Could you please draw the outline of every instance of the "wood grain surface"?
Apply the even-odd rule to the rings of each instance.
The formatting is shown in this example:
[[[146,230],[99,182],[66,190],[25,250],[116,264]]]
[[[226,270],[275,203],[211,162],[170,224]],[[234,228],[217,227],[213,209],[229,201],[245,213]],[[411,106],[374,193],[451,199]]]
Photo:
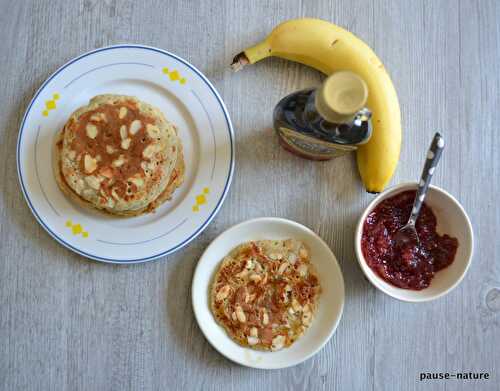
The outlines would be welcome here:
[[[500,3],[496,1],[411,0],[225,1],[89,1],[0,1],[0,390],[345,390],[500,390],[500,197],[500,68]],[[16,173],[15,148],[21,117],[34,92],[57,67],[81,53],[105,45],[127,42],[140,43],[167,49],[190,61],[207,75],[224,98],[235,126],[237,164],[232,188],[219,214],[202,235],[187,247],[159,261],[133,266],[112,266],[89,261],[60,246],[36,223],[21,194]],[[430,303],[414,305],[397,301],[374,289],[362,276],[353,251],[353,233],[358,215],[374,196],[363,192],[352,155],[325,164],[301,160],[280,149],[271,127],[272,109],[280,98],[295,90],[319,84],[322,75],[299,65],[273,58],[233,75],[228,66],[234,54],[264,37],[279,22],[298,16],[318,16],[350,29],[375,49],[389,70],[400,97],[404,130],[401,160],[392,184],[417,178],[431,137],[439,129],[447,139],[447,148],[432,182],[456,196],[471,216],[476,239],[475,254],[471,268],[461,285],[446,297]],[[238,366],[221,357],[204,339],[194,319],[190,301],[190,286],[194,268],[205,247],[221,232],[236,223],[257,216],[282,216],[309,226],[329,244],[340,261],[346,284],[345,311],[337,332],[321,352],[299,366],[283,370],[261,371]],[[489,371],[489,381],[419,381],[420,371]]]

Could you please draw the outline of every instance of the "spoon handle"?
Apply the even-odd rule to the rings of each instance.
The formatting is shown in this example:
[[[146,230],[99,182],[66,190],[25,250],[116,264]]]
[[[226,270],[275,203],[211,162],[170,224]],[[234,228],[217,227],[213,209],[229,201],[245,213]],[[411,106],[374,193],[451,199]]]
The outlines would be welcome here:
[[[421,176],[417,192],[410,217],[409,222],[415,224],[425,197],[435,169],[440,159],[444,146],[444,138],[437,132],[434,136],[433,140],[429,149],[424,167]]]

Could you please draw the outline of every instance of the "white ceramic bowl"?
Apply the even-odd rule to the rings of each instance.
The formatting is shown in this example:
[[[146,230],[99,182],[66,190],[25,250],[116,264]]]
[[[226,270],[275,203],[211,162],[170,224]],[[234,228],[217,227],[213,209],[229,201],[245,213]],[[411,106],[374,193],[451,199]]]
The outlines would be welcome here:
[[[367,207],[359,219],[355,233],[355,251],[361,268],[368,279],[374,286],[383,292],[399,300],[410,302],[422,302],[436,299],[448,293],[461,282],[471,262],[473,251],[473,233],[470,221],[464,209],[454,197],[442,189],[431,185],[424,202],[431,207],[437,218],[437,231],[440,235],[445,233],[458,239],[459,245],[454,261],[450,266],[436,273],[429,287],[419,291],[398,288],[387,282],[372,270],[367,264],[361,250],[361,240],[364,221],[369,213],[383,200],[407,190],[417,190],[418,183],[404,183],[388,189],[377,196]]]
[[[258,218],[235,225],[223,233],[211,243],[202,256],[199,261],[194,274],[192,286],[192,302],[195,315],[200,328],[213,347],[229,359],[244,366],[266,369],[276,369],[296,365],[317,353],[327,342],[333,334],[341,318],[344,302],[344,284],[341,270],[334,255],[326,243],[314,232],[302,225],[292,221],[278,218]],[[272,239],[281,240],[291,238],[301,240],[309,247],[311,255],[311,261],[316,268],[322,289],[317,312],[312,324],[302,337],[297,340],[291,347],[275,352],[262,352],[240,346],[231,339],[222,327],[217,324],[211,312],[209,304],[209,293],[212,279],[220,262],[233,248],[242,243],[254,240],[265,239]]]

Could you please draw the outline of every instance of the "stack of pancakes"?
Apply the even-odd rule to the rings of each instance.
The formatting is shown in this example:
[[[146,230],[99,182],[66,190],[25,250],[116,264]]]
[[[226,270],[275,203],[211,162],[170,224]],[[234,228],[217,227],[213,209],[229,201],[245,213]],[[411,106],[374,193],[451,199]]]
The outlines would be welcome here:
[[[168,121],[159,110],[133,97],[120,95],[99,95],[90,100],[89,105],[79,109],[73,113],[57,137],[55,152],[55,174],[58,185],[64,193],[81,205],[98,209],[113,215],[134,216],[153,211],[166,200],[170,199],[176,188],[180,186],[184,178],[184,163],[181,140],[178,136],[176,127]]]

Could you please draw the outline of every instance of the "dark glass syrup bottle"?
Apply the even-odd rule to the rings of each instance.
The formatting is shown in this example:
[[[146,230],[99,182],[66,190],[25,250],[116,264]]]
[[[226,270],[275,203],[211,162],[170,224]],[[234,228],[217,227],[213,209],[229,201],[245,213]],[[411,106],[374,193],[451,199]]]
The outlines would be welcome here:
[[[314,160],[328,160],[357,149],[357,146],[366,143],[371,135],[371,112],[365,107],[368,96],[368,89],[365,82],[357,75],[349,71],[341,71],[333,74],[327,78],[319,88],[313,88],[299,91],[287,96],[279,102],[274,111],[274,127],[278,134],[282,145],[286,149],[302,157]]]

